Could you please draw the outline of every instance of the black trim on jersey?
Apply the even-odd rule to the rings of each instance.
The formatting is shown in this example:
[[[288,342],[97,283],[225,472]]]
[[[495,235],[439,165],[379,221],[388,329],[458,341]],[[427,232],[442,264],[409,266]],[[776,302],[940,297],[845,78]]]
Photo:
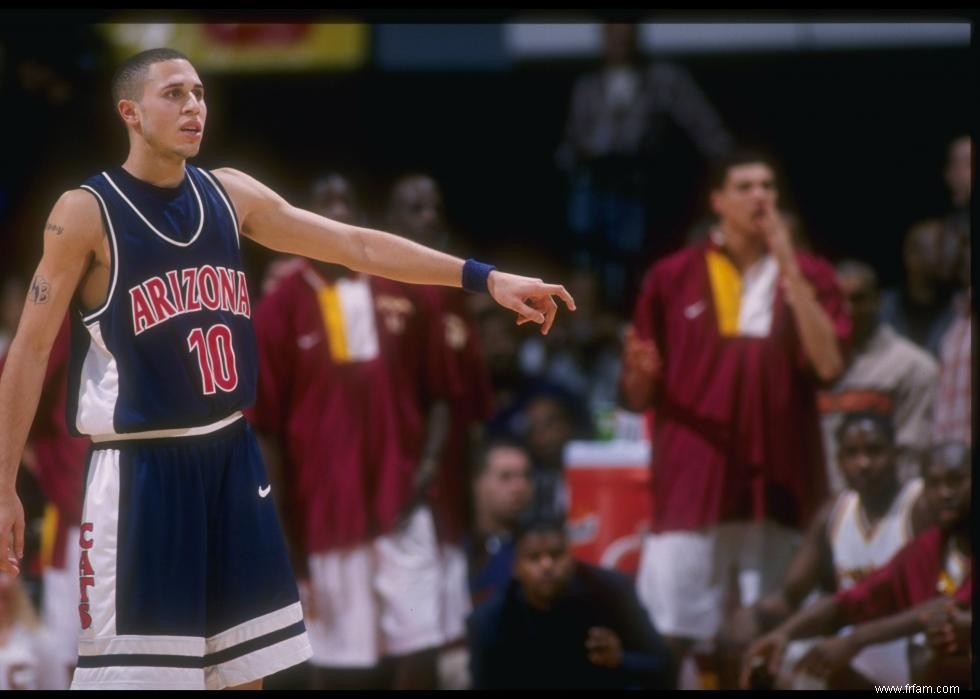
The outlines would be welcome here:
[[[196,656],[148,654],[110,654],[78,657],[77,667],[85,669],[112,667],[131,667],[136,666],[202,669],[231,661],[252,652],[259,650],[300,635],[305,631],[305,623],[301,620],[291,625],[226,649],[200,657]]]

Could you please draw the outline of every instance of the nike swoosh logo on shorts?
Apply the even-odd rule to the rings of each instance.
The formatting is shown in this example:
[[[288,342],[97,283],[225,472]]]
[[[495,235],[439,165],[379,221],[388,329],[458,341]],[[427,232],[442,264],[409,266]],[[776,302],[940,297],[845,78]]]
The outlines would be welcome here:
[[[271,483],[265,487],[258,487],[258,493],[261,498],[265,498],[270,493],[271,489]]]

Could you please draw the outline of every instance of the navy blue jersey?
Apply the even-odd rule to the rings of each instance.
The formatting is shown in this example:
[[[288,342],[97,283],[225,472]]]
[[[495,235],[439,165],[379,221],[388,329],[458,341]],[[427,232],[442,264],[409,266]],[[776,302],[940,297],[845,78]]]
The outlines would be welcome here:
[[[251,306],[239,249],[238,222],[229,198],[213,175],[187,164],[183,181],[176,188],[161,188],[138,179],[118,167],[89,178],[81,187],[95,195],[99,204],[110,249],[111,263],[109,295],[102,307],[74,312],[67,424],[74,433],[103,437],[119,434],[203,426],[222,420],[254,402],[256,381],[256,343],[250,318]]]

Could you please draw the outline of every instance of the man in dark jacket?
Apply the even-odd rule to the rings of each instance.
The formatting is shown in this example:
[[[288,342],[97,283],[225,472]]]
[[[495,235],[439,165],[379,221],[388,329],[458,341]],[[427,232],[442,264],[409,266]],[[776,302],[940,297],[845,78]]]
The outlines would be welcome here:
[[[640,605],[630,580],[617,572],[598,568],[572,559],[562,521],[549,515],[532,515],[522,521],[516,536],[517,552],[512,583],[470,616],[468,627],[473,688],[661,688],[665,686],[670,665],[667,648]]]

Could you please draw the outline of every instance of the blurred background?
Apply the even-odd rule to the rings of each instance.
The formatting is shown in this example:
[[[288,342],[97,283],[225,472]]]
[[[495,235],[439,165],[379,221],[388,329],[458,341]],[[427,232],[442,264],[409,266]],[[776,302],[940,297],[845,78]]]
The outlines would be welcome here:
[[[386,23],[323,15],[290,24],[205,23],[208,15],[181,14],[7,13],[0,31],[0,88],[9,129],[0,192],[0,224],[5,248],[0,273],[24,272],[38,258],[42,219],[59,192],[125,155],[125,134],[106,95],[115,61],[144,48],[166,45],[188,53],[207,83],[210,122],[199,165],[234,166],[254,174],[301,206],[309,178],[328,168],[351,173],[369,207],[379,205],[388,184],[406,170],[429,171],[444,188],[447,218],[465,248],[481,255],[505,246],[523,249],[536,270],[541,257],[566,262],[570,254],[566,216],[567,180],[556,164],[575,78],[602,60],[601,17],[582,13],[522,17],[518,12],[461,23]],[[638,50],[648,59],[676,59],[692,74],[736,140],[765,144],[779,157],[786,176],[782,194],[795,208],[823,255],[873,257],[885,286],[901,277],[898,238],[911,222],[943,210],[948,196],[941,176],[947,142],[972,124],[973,97],[969,23],[963,21],[795,22],[698,17],[695,24],[674,16],[648,22],[639,13]],[[678,244],[706,209],[703,182],[705,161],[687,130],[669,119],[650,157],[653,219],[638,266]]]

